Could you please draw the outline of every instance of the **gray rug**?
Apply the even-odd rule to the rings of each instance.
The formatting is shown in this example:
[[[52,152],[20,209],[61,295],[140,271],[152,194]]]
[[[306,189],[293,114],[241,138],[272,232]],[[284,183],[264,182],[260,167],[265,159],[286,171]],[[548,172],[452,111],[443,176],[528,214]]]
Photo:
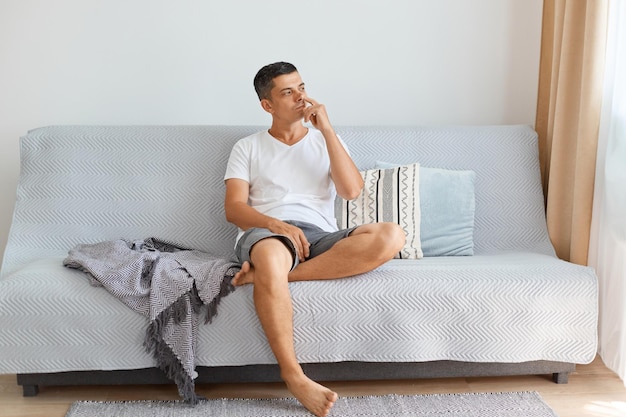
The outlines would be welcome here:
[[[481,393],[418,395],[411,396],[395,395],[352,397],[340,397],[329,416],[388,417],[400,416],[405,417],[461,417],[465,416],[480,417],[558,417],[536,392],[505,392],[503,393]],[[279,399],[215,399],[202,401],[195,407],[188,406],[179,401],[141,401],[119,402],[97,402],[81,401],[73,403],[65,417],[245,417],[249,416],[268,417],[283,417],[312,416],[295,399],[283,398]]]

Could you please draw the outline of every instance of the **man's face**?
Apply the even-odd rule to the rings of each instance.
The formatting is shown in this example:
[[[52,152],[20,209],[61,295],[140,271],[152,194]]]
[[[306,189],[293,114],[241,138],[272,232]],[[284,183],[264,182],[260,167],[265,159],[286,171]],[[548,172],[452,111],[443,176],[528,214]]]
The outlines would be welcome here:
[[[303,116],[303,112],[306,105],[305,96],[306,98],[305,86],[298,72],[282,75],[273,79],[273,87],[270,93],[270,98],[262,100],[262,104],[263,108],[275,117],[286,119],[300,120]]]

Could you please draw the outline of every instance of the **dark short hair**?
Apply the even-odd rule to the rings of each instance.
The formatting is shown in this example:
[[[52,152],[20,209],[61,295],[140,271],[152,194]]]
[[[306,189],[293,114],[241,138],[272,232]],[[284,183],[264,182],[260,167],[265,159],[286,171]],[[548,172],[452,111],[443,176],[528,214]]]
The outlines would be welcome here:
[[[260,100],[269,98],[271,90],[274,86],[273,79],[281,75],[289,74],[297,71],[296,67],[292,64],[285,62],[276,62],[265,66],[259,70],[254,78],[254,88]]]

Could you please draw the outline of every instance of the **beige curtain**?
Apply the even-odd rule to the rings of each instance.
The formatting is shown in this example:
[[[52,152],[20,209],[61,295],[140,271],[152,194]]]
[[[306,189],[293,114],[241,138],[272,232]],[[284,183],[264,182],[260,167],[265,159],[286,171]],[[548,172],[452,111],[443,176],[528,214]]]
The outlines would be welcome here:
[[[596,154],[601,107],[608,7],[608,0],[544,0],[540,69],[536,129],[539,135],[539,147],[542,178],[546,200],[546,211],[549,233],[559,258],[583,265],[587,264],[593,196]]]

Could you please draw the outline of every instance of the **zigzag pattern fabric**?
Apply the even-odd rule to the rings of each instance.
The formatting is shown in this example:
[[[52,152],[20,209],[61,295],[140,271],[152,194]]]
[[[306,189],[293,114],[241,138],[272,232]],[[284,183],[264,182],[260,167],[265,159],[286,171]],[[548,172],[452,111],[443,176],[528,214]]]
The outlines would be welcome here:
[[[67,267],[78,269],[88,274],[94,286],[104,286],[110,293],[132,310],[149,318],[150,324],[147,328],[144,347],[155,356],[157,366],[177,384],[179,392],[186,402],[197,405],[198,399],[195,393],[195,350],[200,315],[204,315],[206,324],[217,314],[217,306],[222,298],[233,290],[230,281],[239,268],[237,264],[197,251],[183,249],[151,238],[142,241],[130,242],[122,240],[109,241],[92,244],[80,244],[70,250],[63,263]]]
[[[592,270],[544,255],[513,252],[493,256],[425,258],[418,260],[393,260],[372,272],[345,280],[294,283],[290,286],[293,298],[296,347],[299,360],[304,363],[353,361],[374,362],[419,362],[441,360],[514,363],[537,360],[549,360],[587,364],[594,359],[596,350],[596,288]],[[252,287],[239,287],[220,304],[220,314],[211,325],[200,328],[198,362],[219,365],[241,365],[253,363],[276,363],[255,317]],[[217,339],[221,353],[217,356],[214,343]]]

